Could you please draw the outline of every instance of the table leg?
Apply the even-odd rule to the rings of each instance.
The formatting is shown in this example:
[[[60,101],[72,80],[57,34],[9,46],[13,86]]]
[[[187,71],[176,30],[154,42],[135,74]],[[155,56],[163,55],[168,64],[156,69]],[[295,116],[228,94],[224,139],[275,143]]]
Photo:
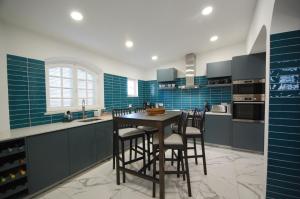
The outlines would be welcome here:
[[[164,158],[164,127],[162,127],[158,128],[159,132],[158,131],[159,141],[159,179],[160,195],[160,199],[164,199],[165,197],[165,177]]]
[[[113,144],[115,144],[114,148],[115,146],[115,151],[116,167],[116,181],[117,185],[120,185],[120,171],[119,166],[120,168],[119,154],[120,150],[119,152],[119,144],[118,133],[118,129],[115,135],[114,134],[115,138],[115,143]]]

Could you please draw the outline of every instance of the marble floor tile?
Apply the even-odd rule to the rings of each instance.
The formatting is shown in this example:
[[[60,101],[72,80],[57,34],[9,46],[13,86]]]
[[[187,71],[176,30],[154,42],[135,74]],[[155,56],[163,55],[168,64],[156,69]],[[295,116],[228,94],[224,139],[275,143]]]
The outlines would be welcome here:
[[[190,158],[189,162],[193,199],[257,199],[261,198],[263,188],[262,186],[264,174],[263,165],[263,155],[255,154],[220,148],[210,146],[206,146],[207,165],[208,175],[204,175],[203,168],[202,159],[198,159],[198,165],[196,165],[194,160]],[[118,187],[115,182],[115,172],[112,168],[112,159],[64,183],[59,185],[52,189],[36,197],[40,199],[103,199],[139,199],[143,198],[148,199],[152,199],[152,183],[129,174],[126,175],[126,183],[122,183]],[[181,199],[188,198],[186,181],[177,178],[176,175],[168,175],[165,180],[166,196],[167,199]],[[177,169],[169,164],[171,163],[166,163],[166,170]],[[129,166],[133,168],[138,168],[140,163],[136,163]],[[157,198],[159,195],[159,188],[157,184]],[[166,156],[170,155],[168,151]],[[198,150],[201,151],[200,145]]]

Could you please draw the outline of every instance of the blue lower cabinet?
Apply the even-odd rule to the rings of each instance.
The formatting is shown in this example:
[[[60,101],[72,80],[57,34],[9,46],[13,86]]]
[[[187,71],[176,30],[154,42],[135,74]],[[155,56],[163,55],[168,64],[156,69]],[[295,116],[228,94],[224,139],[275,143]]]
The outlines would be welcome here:
[[[232,144],[232,120],[231,116],[217,115],[210,115],[206,114],[205,119],[205,130],[206,130],[204,135],[205,137],[205,142],[221,145],[231,146]]]
[[[95,134],[96,148],[96,161],[101,161],[106,159],[112,156],[113,150],[113,122],[111,121],[108,121],[104,122],[98,123],[94,125]]]
[[[233,147],[236,148],[249,150],[254,151],[263,152],[264,150],[264,123],[254,123],[233,121]]]
[[[96,162],[96,146],[94,130],[94,125],[86,125],[88,126],[83,126],[70,129],[69,134],[69,151],[70,169],[70,173],[72,174],[83,169]]]
[[[68,132],[66,129],[61,131],[53,132],[45,134],[29,137],[26,138],[27,151],[28,169],[28,174],[29,192],[30,194],[34,193],[55,183],[63,179],[69,175],[69,165],[68,142]]]
[[[105,121],[95,124],[91,124],[87,125],[64,130],[47,133],[35,136],[27,137],[26,140],[28,173],[29,193],[32,194],[47,188],[65,179],[73,174],[84,170],[98,162],[102,161],[112,156],[112,141],[113,135],[112,130],[113,128],[112,121]]]

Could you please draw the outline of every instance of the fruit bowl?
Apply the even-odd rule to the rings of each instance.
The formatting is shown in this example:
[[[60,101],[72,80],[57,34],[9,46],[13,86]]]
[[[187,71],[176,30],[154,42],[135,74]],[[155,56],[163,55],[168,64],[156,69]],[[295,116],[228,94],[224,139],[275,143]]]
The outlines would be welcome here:
[[[163,108],[149,108],[151,109],[146,109],[147,114],[151,116],[164,114],[165,113],[165,109]]]

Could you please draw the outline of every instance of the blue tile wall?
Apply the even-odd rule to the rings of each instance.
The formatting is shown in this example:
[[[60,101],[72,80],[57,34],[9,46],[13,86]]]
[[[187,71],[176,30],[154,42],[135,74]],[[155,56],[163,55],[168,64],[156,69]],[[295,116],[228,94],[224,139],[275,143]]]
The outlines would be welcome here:
[[[144,102],[144,87],[145,81],[139,80],[138,81],[138,97],[128,97],[127,94],[127,78],[125,77],[110,74],[104,73],[104,93],[105,107],[107,111],[110,111],[115,108],[127,108],[131,103],[133,107],[142,107]]]
[[[282,33],[271,35],[270,74],[270,95],[269,118],[269,135],[268,158],[267,189],[267,198],[279,199],[286,198],[300,198],[300,91],[299,87],[300,81],[300,30],[296,31]]]
[[[9,105],[10,125],[11,129],[34,126],[39,125],[60,122],[63,120],[63,114],[45,115],[46,109],[46,99],[45,76],[45,65],[44,61],[38,60],[12,55],[7,55],[7,71],[8,83]],[[82,116],[80,112],[76,112],[78,113],[73,113],[73,117],[76,119]],[[93,117],[93,113],[94,112],[90,111],[86,113],[89,117]]]
[[[219,104],[223,102],[231,103],[231,87],[223,87],[209,88],[204,86],[207,84],[207,78],[202,76],[203,77],[195,77],[195,84],[205,85],[197,89],[187,89],[183,90],[179,89],[167,90],[160,90],[158,87],[158,83],[156,80],[146,81],[139,80],[139,97],[131,98],[127,98],[127,78],[119,76],[108,74],[104,74],[104,86],[105,102],[105,106],[108,111],[112,110],[114,108],[126,108],[130,103],[135,107],[139,107],[143,106],[143,102],[147,101],[151,103],[164,103],[166,109],[182,109],[187,110],[192,109],[196,107],[202,108],[206,101],[211,105],[214,104]],[[185,78],[177,78],[176,83],[178,85],[185,85]]]
[[[145,101],[148,101],[152,103],[160,102],[164,104],[167,109],[183,109],[185,110],[194,109],[195,107],[202,108],[207,101],[211,105],[215,104],[219,104],[224,102],[231,103],[231,97],[232,99],[231,91],[231,87],[206,87],[207,82],[207,78],[203,76],[196,76],[195,79],[195,84],[199,84],[201,86],[197,89],[179,89],[163,90],[158,88],[158,83],[156,80],[150,81],[146,81],[144,88],[145,97]],[[175,83],[179,86],[181,85],[185,85],[185,78],[177,78]]]

